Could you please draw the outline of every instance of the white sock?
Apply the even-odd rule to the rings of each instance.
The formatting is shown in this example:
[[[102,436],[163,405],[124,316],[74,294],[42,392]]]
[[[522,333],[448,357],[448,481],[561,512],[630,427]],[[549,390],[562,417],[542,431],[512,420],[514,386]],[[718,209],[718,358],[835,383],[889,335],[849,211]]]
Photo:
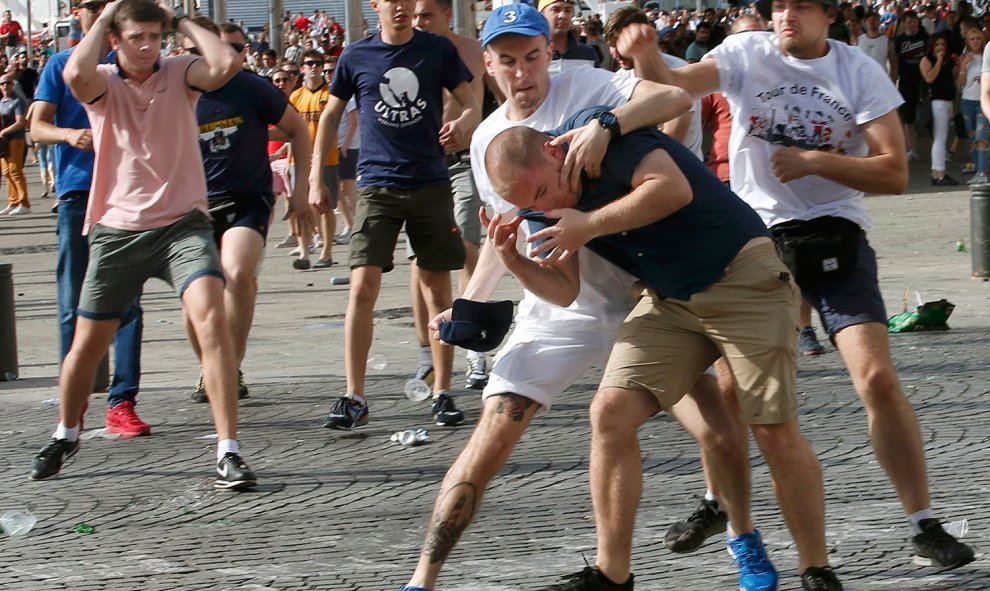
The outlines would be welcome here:
[[[473,350],[468,350],[466,356],[467,360],[471,360],[483,357],[483,353],[478,352]]]
[[[353,393],[349,393],[344,396],[350,399],[361,404],[366,404],[367,402],[364,396],[359,394]]]
[[[707,501],[714,501],[717,503],[719,502],[719,498],[715,495],[714,495],[710,489],[707,489],[704,498]]]
[[[929,519],[936,518],[930,507],[907,516],[909,517],[910,529],[912,536],[919,534],[922,531],[919,525],[919,522],[924,519]]]
[[[60,420],[53,435],[54,438],[72,441],[76,441],[79,439],[80,429],[80,424],[73,428],[68,428]]]
[[[420,345],[420,365],[432,365],[432,351],[430,345]]]
[[[226,439],[218,441],[217,454],[218,461],[224,457],[228,453],[239,454],[239,445],[237,439]]]

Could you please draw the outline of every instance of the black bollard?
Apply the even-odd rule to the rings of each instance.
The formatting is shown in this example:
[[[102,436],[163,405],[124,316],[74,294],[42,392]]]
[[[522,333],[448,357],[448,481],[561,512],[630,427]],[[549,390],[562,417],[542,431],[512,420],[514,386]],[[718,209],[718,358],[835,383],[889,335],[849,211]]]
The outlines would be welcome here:
[[[14,302],[14,289],[12,275],[12,265],[7,263],[0,263],[0,381],[12,381],[18,379],[18,365]]]
[[[990,280],[990,184],[979,184],[972,187],[970,199],[971,209],[971,235],[972,277],[981,279],[985,281]]]

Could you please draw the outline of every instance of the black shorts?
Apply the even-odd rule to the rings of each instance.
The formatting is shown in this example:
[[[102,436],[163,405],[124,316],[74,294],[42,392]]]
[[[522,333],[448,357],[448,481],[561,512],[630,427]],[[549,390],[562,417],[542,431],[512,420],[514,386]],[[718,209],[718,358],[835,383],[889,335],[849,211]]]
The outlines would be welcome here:
[[[266,240],[271,221],[273,196],[268,194],[261,196],[230,195],[211,197],[209,201],[209,210],[213,220],[213,234],[217,247],[221,247],[223,233],[234,227],[246,227],[256,230]]]
[[[360,149],[349,149],[346,156],[341,155],[339,159],[339,174],[340,180],[356,180],[357,176],[357,165]]]
[[[905,102],[899,108],[899,112],[902,122],[906,124],[914,124],[917,118],[917,109],[921,96],[920,84],[916,83],[906,83],[898,88]]]

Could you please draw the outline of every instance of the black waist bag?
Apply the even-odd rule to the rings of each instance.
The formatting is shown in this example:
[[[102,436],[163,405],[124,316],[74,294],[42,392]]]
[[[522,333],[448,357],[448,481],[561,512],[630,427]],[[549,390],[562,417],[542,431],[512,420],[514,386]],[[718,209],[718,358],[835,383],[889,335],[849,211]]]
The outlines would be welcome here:
[[[850,271],[856,265],[860,238],[864,231],[855,223],[847,219],[830,216],[825,216],[806,221],[796,220],[779,224],[770,228],[778,249],[784,262],[793,274],[798,284],[811,285],[841,277]]]

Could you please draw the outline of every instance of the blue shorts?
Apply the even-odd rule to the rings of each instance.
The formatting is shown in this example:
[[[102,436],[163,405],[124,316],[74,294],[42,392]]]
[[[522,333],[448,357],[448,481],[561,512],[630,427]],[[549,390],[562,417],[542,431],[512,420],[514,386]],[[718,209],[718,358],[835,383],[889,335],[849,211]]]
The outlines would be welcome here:
[[[802,291],[802,296],[818,311],[823,325],[830,337],[847,327],[868,322],[878,322],[886,324],[887,316],[884,303],[879,289],[876,256],[864,233],[860,235],[856,265],[845,275],[836,279],[811,285],[799,285]]]

